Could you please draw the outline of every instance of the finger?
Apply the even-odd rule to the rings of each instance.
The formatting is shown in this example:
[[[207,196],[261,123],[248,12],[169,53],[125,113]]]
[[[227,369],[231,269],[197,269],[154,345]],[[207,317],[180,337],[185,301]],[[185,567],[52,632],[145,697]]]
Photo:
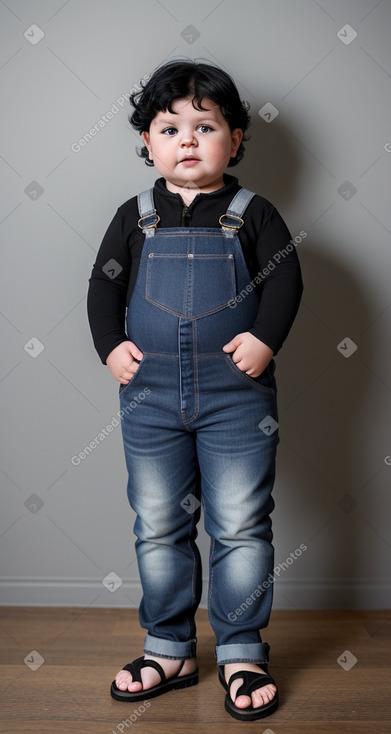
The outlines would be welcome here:
[[[140,350],[134,343],[130,342],[129,345],[129,350],[132,355],[134,359],[140,360],[143,358],[143,354]]]
[[[227,352],[231,352],[235,351],[240,344],[241,342],[237,335],[232,340],[222,347],[223,351]]]
[[[121,383],[122,381],[122,384],[128,384],[134,376],[137,370],[136,368],[133,372],[132,372],[128,370],[127,371],[122,373],[120,377],[118,378]]]
[[[236,365],[240,364],[241,365],[241,369],[247,369],[249,366],[247,362],[246,357],[243,351],[242,345],[239,345],[232,354],[232,359]],[[243,361],[244,359],[246,363],[245,367],[244,368]]]
[[[121,376],[121,378],[128,382],[133,378],[135,373],[137,370],[132,371],[128,370],[124,371],[122,371]]]
[[[242,359],[237,362],[235,362],[236,365],[241,371],[246,372],[247,366],[247,364],[243,362],[243,360]]]
[[[134,375],[138,369],[139,367],[139,362],[137,361],[132,361],[132,363],[126,367],[122,367],[122,375],[125,379],[130,380]]]
[[[232,359],[236,365],[241,371],[245,372],[252,369],[251,361],[249,360],[248,355],[244,354],[242,349],[238,348],[232,356]]]
[[[251,377],[255,377],[259,376],[256,371],[252,367],[251,369],[245,370],[245,374],[246,374]]]

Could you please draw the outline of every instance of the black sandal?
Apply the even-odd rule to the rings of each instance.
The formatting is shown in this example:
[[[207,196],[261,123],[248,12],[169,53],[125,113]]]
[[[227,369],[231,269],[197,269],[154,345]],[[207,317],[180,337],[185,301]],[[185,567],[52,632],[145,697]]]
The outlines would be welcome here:
[[[161,678],[161,682],[157,685],[146,690],[142,690],[137,692],[123,691],[118,688],[114,680],[111,685],[111,696],[116,700],[133,702],[156,697],[169,691],[175,689],[180,689],[198,684],[198,667],[193,673],[181,676],[179,675],[186,660],[182,660],[179,670],[174,675],[167,678],[161,665],[155,661],[149,659],[145,660],[143,656],[124,666],[123,670],[129,671],[132,675],[133,681],[142,682],[140,672],[143,667],[153,667],[159,674]]]
[[[273,699],[266,704],[255,708],[251,705],[244,709],[236,707],[230,695],[230,688],[233,681],[239,678],[243,678],[243,683],[237,691],[236,696],[246,695],[251,697],[251,693],[258,688],[270,684],[277,686],[273,678],[267,673],[259,673],[244,670],[233,673],[230,677],[227,684],[224,674],[224,665],[218,665],[218,677],[220,682],[227,692],[225,699],[225,709],[233,718],[243,721],[252,721],[266,717],[275,711],[278,706],[278,690]],[[261,666],[267,670],[267,664],[262,663]]]

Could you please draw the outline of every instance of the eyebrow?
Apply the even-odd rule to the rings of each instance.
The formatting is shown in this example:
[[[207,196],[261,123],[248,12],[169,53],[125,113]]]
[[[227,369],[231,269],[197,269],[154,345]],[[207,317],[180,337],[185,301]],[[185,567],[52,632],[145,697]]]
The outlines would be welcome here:
[[[163,118],[159,120],[155,123],[160,125],[163,124],[174,124],[176,123],[178,119],[178,115],[176,115],[176,120],[174,119],[165,119]],[[210,117],[203,117],[203,116],[197,119],[198,124],[199,124],[207,122],[213,123],[217,123],[217,119]]]

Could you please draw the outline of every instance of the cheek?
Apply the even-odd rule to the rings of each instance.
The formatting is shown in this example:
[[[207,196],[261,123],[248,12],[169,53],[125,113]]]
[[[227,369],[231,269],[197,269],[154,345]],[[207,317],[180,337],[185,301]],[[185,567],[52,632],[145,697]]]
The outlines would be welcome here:
[[[170,138],[166,138],[162,139],[158,138],[152,141],[152,149],[156,152],[163,157],[166,156],[170,156],[174,146],[173,146]]]
[[[210,154],[212,159],[217,162],[221,162],[220,161],[230,157],[231,153],[231,143],[226,141],[220,141],[211,147]]]

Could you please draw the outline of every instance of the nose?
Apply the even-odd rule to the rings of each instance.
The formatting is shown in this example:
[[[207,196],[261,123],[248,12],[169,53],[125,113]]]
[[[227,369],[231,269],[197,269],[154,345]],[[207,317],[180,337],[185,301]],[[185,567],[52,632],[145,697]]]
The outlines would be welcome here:
[[[186,130],[188,131],[184,131],[181,137],[181,143],[180,143],[182,148],[192,146],[192,145],[196,146],[197,144],[197,140],[194,134],[191,130]]]

